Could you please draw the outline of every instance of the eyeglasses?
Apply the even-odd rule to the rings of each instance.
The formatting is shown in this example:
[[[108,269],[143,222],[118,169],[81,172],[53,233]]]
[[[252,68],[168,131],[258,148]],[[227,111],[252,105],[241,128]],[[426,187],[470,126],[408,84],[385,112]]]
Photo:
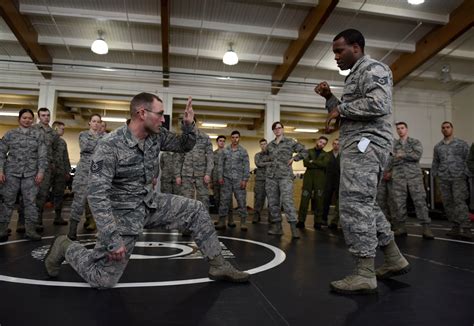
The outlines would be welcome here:
[[[144,110],[157,115],[158,119],[159,118],[163,117],[164,113],[164,111],[159,112],[155,112],[151,110],[144,109]]]

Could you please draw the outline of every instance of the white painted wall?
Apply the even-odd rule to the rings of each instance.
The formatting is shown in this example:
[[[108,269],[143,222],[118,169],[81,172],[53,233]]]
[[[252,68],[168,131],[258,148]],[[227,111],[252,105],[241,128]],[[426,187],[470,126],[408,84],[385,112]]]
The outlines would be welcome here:
[[[453,112],[453,116],[454,132],[455,136],[466,141],[470,144],[474,141],[474,103],[473,99],[474,89],[474,85],[472,85],[459,92],[454,95],[452,100]]]

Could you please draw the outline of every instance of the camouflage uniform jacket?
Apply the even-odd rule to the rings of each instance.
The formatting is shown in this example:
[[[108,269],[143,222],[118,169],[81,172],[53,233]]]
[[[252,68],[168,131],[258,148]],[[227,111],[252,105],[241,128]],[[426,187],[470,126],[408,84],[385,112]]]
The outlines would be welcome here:
[[[463,140],[455,138],[449,143],[445,143],[443,139],[434,147],[434,151],[432,165],[432,173],[434,177],[447,180],[457,178],[464,178],[470,175],[467,165],[467,161],[469,150],[469,145]]]
[[[214,164],[212,173],[211,178],[212,176],[212,181],[213,183],[217,183],[219,178],[218,170],[219,164],[219,157],[221,153],[224,150],[216,149],[213,153],[213,160]]]
[[[266,171],[267,167],[271,165],[271,159],[268,151],[266,150],[262,151],[255,154],[254,161],[257,168],[256,171],[256,180],[265,180],[266,178]]]
[[[232,145],[227,145],[224,149],[220,154],[219,158],[218,169],[218,174],[219,180],[225,178],[235,180],[248,181],[250,172],[249,159],[247,150],[242,147],[243,146],[238,145],[235,151],[232,149]]]
[[[53,159],[54,159],[54,164],[58,172],[65,173],[69,173],[71,169],[71,168],[66,141],[63,138],[59,137],[58,142],[56,150],[56,154]]]
[[[288,161],[293,158],[295,162],[304,159],[308,156],[308,152],[302,144],[291,138],[288,138],[283,136],[278,144],[273,140],[268,144],[267,149],[270,155],[271,163],[267,168],[266,172],[267,178],[271,178],[294,177],[292,166],[288,166]],[[294,153],[297,153],[297,155],[293,156]]]
[[[25,128],[20,127],[8,131],[4,136],[0,145],[0,172],[18,177],[29,177],[34,176],[38,173],[44,173],[48,167],[47,152],[43,134],[37,130],[30,127],[25,130]]]
[[[372,142],[383,148],[391,150],[393,142],[392,125],[392,89],[393,85],[392,74],[390,68],[384,64],[372,59],[368,56],[363,56],[353,66],[350,73],[346,78],[343,92],[341,102],[333,95],[326,103],[326,108],[329,110],[336,106],[339,107],[341,120],[340,133],[340,139],[342,148],[346,148],[355,142],[360,141],[362,137],[368,138]]]
[[[99,230],[98,236],[106,243],[108,251],[114,251],[122,245],[121,235],[137,235],[142,231],[146,215],[145,207],[150,208],[157,208],[157,204],[153,199],[153,187],[152,183],[155,176],[155,166],[159,156],[160,150],[182,152],[191,150],[195,143],[196,138],[194,126],[182,126],[183,134],[178,136],[161,127],[158,134],[149,135],[142,144],[131,133],[127,125],[117,129],[100,140],[93,154],[88,187],[88,200]]]
[[[161,178],[160,178],[163,182],[166,181],[170,181],[175,179],[176,158],[176,154],[173,152],[163,151],[160,156],[160,160]]]
[[[44,142],[47,148],[47,157],[49,165],[47,169],[54,169],[54,156],[57,155],[57,151],[59,136],[56,131],[49,126],[50,125],[46,126],[41,123],[37,123],[32,126],[32,128],[38,130],[43,134]]]
[[[92,133],[89,129],[85,131],[82,131],[79,135],[80,159],[78,164],[76,170],[73,182],[73,189],[82,184],[86,184],[88,179],[91,163],[91,159],[95,149],[99,140],[103,136],[96,134]]]
[[[423,152],[423,147],[420,141],[414,138],[408,137],[404,144],[400,139],[394,141],[393,154],[389,168],[392,173],[392,178],[399,179],[401,178],[406,179],[415,178],[419,178],[421,174],[421,168],[419,162],[422,156]],[[397,153],[402,153],[403,157],[397,159]]]
[[[197,128],[196,139],[196,143],[193,149],[186,153],[182,153],[178,154],[178,157],[176,173],[176,177],[184,177],[182,176],[191,177],[202,177],[206,175],[211,176],[214,164],[213,159],[213,153],[211,141],[208,135]]]

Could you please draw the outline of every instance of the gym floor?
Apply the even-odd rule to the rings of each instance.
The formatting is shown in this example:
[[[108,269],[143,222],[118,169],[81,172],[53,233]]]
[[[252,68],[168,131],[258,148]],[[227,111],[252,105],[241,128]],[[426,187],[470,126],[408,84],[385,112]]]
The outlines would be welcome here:
[[[329,282],[343,277],[351,271],[353,263],[345,245],[342,233],[325,229],[316,231],[312,227],[312,218],[308,220],[299,240],[291,240],[288,224],[284,225],[285,236],[279,237],[266,235],[268,224],[250,224],[247,232],[241,232],[239,227],[218,232],[226,257],[235,265],[254,274],[248,284],[233,284],[210,281],[207,277],[208,265],[196,249],[191,239],[174,232],[159,230],[145,230],[118,287],[110,290],[97,290],[89,288],[67,263],[63,265],[60,276],[56,279],[49,279],[44,272],[42,259],[55,233],[67,233],[67,226],[52,226],[52,212],[45,216],[45,230],[41,242],[26,241],[15,232],[16,220],[11,223],[12,233],[8,242],[0,244],[0,292],[3,298],[0,307],[0,325],[140,325],[146,323],[152,325],[375,325],[474,325],[474,242],[449,239],[445,234],[449,227],[447,221],[433,220],[433,231],[438,238],[430,242],[421,238],[421,228],[414,220],[410,220],[408,237],[396,240],[412,267],[412,272],[388,281],[378,282],[378,294],[345,296],[334,294],[329,291]],[[92,246],[94,234],[85,234],[80,237],[81,241]],[[382,264],[382,253],[378,252],[376,265]]]

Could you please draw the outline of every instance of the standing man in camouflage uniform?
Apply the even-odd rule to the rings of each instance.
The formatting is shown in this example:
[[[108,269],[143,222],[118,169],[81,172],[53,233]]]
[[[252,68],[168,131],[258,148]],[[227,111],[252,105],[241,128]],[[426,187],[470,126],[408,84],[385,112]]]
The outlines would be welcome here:
[[[177,159],[175,152],[162,151],[160,157],[160,168],[161,172],[160,181],[160,191],[163,193],[174,194],[178,194],[178,188],[176,184],[175,169],[176,169]]]
[[[428,209],[426,201],[426,191],[424,187],[422,172],[419,164],[423,151],[423,147],[420,141],[414,138],[408,136],[408,130],[406,122],[398,122],[396,125],[397,132],[400,138],[394,141],[392,166],[391,170],[393,190],[393,199],[396,205],[397,211],[395,226],[395,236],[407,236],[405,225],[407,214],[406,204],[409,191],[415,207],[417,217],[422,225],[423,229],[423,238],[432,240],[434,237],[430,228],[431,220],[428,213]]]
[[[337,230],[339,222],[339,194],[340,172],[340,162],[339,143],[339,139],[335,139],[332,144],[332,150],[326,154],[330,157],[326,169],[326,182],[324,190],[323,215],[322,220],[328,223],[328,228],[333,230]],[[335,210],[334,215],[330,221],[328,221],[328,218],[330,206],[333,196],[335,196]]]
[[[265,183],[266,177],[266,168],[271,165],[271,161],[270,156],[267,149],[267,143],[266,139],[261,139],[259,143],[261,151],[255,154],[254,161],[257,168],[255,173],[254,198],[254,215],[252,223],[255,224],[260,222],[261,218],[261,212],[265,203],[266,195]]]
[[[164,110],[162,101],[154,94],[140,93],[133,98],[130,105],[131,121],[100,141],[92,157],[88,199],[98,227],[98,241],[93,250],[89,250],[79,243],[73,242],[65,236],[60,236],[55,239],[45,259],[45,267],[51,277],[58,276],[64,259],[94,288],[111,288],[118,282],[127,265],[137,240],[144,227],[154,227],[165,226],[169,229],[191,230],[197,245],[210,262],[209,277],[215,280],[225,280],[235,282],[246,282],[250,275],[237,270],[222,257],[220,244],[208,213],[201,202],[179,196],[153,191],[153,180],[160,149],[181,152],[191,150],[195,143],[195,134],[191,98],[189,98],[184,114],[181,136],[177,136],[162,127],[164,121]]]
[[[341,102],[332,94],[328,84],[323,82],[316,86],[315,91],[326,99],[326,107],[329,113],[326,123],[327,132],[334,131],[333,121],[340,122],[341,158],[340,207],[340,221],[349,250],[356,260],[356,268],[353,274],[341,280],[331,282],[331,290],[342,293],[370,293],[378,291],[376,276],[382,279],[405,273],[409,270],[409,263],[401,254],[396,244],[389,224],[376,202],[377,188],[393,144],[392,127],[392,75],[389,67],[382,63],[372,59],[364,54],[365,39],[358,30],[348,29],[338,34],[333,40],[333,50],[338,67],[342,70],[351,69],[350,74],[346,77]],[[375,273],[374,260],[378,244],[384,252],[385,263]]]
[[[221,185],[219,183],[218,167],[219,165],[219,157],[220,153],[224,150],[225,146],[226,137],[223,135],[219,135],[216,139],[217,149],[213,153],[213,159],[214,165],[212,175],[212,181],[211,186],[213,191],[215,206],[216,204],[216,211],[219,212],[220,202]],[[232,204],[229,210],[229,222],[232,221],[232,225],[229,225],[229,227],[235,227],[235,223],[233,223],[232,212]]]
[[[267,149],[269,153],[271,164],[267,167],[266,174],[266,191],[268,200],[269,212],[271,219],[271,224],[267,234],[276,235],[283,235],[282,226],[281,207],[283,207],[290,227],[293,239],[299,239],[299,234],[296,226],[297,218],[296,209],[294,203],[293,194],[294,184],[293,186],[294,176],[292,166],[294,162],[304,159],[309,155],[304,146],[293,139],[284,136],[283,124],[278,121],[272,124],[272,130],[275,135],[275,139],[268,144]]]
[[[65,141],[62,137],[64,134],[65,124],[60,121],[55,121],[51,127],[55,130],[59,137],[55,155],[53,156],[55,168],[53,176],[52,189],[55,211],[55,218],[53,224],[58,225],[67,225],[67,222],[61,217],[63,205],[64,193],[66,186],[66,182],[69,180],[71,167],[69,159],[67,145]]]
[[[202,131],[196,128],[196,143],[193,149],[189,152],[177,154],[176,184],[181,187],[181,195],[185,197],[193,199],[195,198],[204,204],[205,209],[209,210],[209,184],[211,180],[212,170],[214,165],[213,160],[213,154],[211,141],[208,135]]]
[[[18,192],[21,192],[22,204],[26,213],[26,236],[33,240],[41,240],[41,236],[37,233],[36,229],[38,214],[36,203],[36,196],[48,165],[47,150],[44,140],[43,133],[36,129],[32,128],[34,116],[33,112],[28,109],[20,110],[18,119],[19,127],[8,131],[4,136],[0,144],[0,183],[3,193],[3,210],[0,210],[0,242],[5,242],[8,238],[8,225],[11,218]]]
[[[216,226],[216,230],[225,229],[225,220],[229,213],[230,207],[232,203],[232,195],[234,195],[238,204],[238,210],[241,220],[241,231],[247,231],[246,219],[248,215],[246,201],[246,188],[249,177],[249,159],[247,150],[239,145],[240,137],[240,132],[235,130],[231,134],[231,145],[228,146],[220,153],[218,167],[218,177],[221,188],[221,198],[219,212],[219,222]]]
[[[43,227],[42,226],[43,214],[44,206],[47,202],[52,184],[52,177],[56,168],[54,162],[54,156],[57,155],[56,151],[58,146],[59,136],[49,125],[51,116],[48,108],[38,108],[38,116],[39,122],[32,127],[43,134],[44,139],[47,149],[48,167],[45,171],[43,182],[40,185],[36,200],[38,211],[38,222],[39,230],[41,231]]]
[[[468,208],[466,201],[469,195],[468,184],[469,171],[467,165],[469,146],[465,141],[454,137],[453,132],[453,126],[451,122],[446,121],[441,124],[441,129],[444,139],[435,145],[432,166],[433,177],[438,177],[440,186],[442,200],[448,220],[453,224],[452,228],[446,235],[467,240],[472,239],[471,224],[468,214]]]
[[[320,230],[322,226],[323,218],[323,197],[326,178],[326,168],[329,162],[329,157],[325,151],[323,150],[329,140],[325,137],[321,136],[317,139],[315,147],[308,150],[308,156],[303,161],[304,166],[307,168],[303,178],[303,186],[298,218],[297,228],[305,228],[305,222],[309,204],[312,198],[315,200],[314,215],[314,228]]]

